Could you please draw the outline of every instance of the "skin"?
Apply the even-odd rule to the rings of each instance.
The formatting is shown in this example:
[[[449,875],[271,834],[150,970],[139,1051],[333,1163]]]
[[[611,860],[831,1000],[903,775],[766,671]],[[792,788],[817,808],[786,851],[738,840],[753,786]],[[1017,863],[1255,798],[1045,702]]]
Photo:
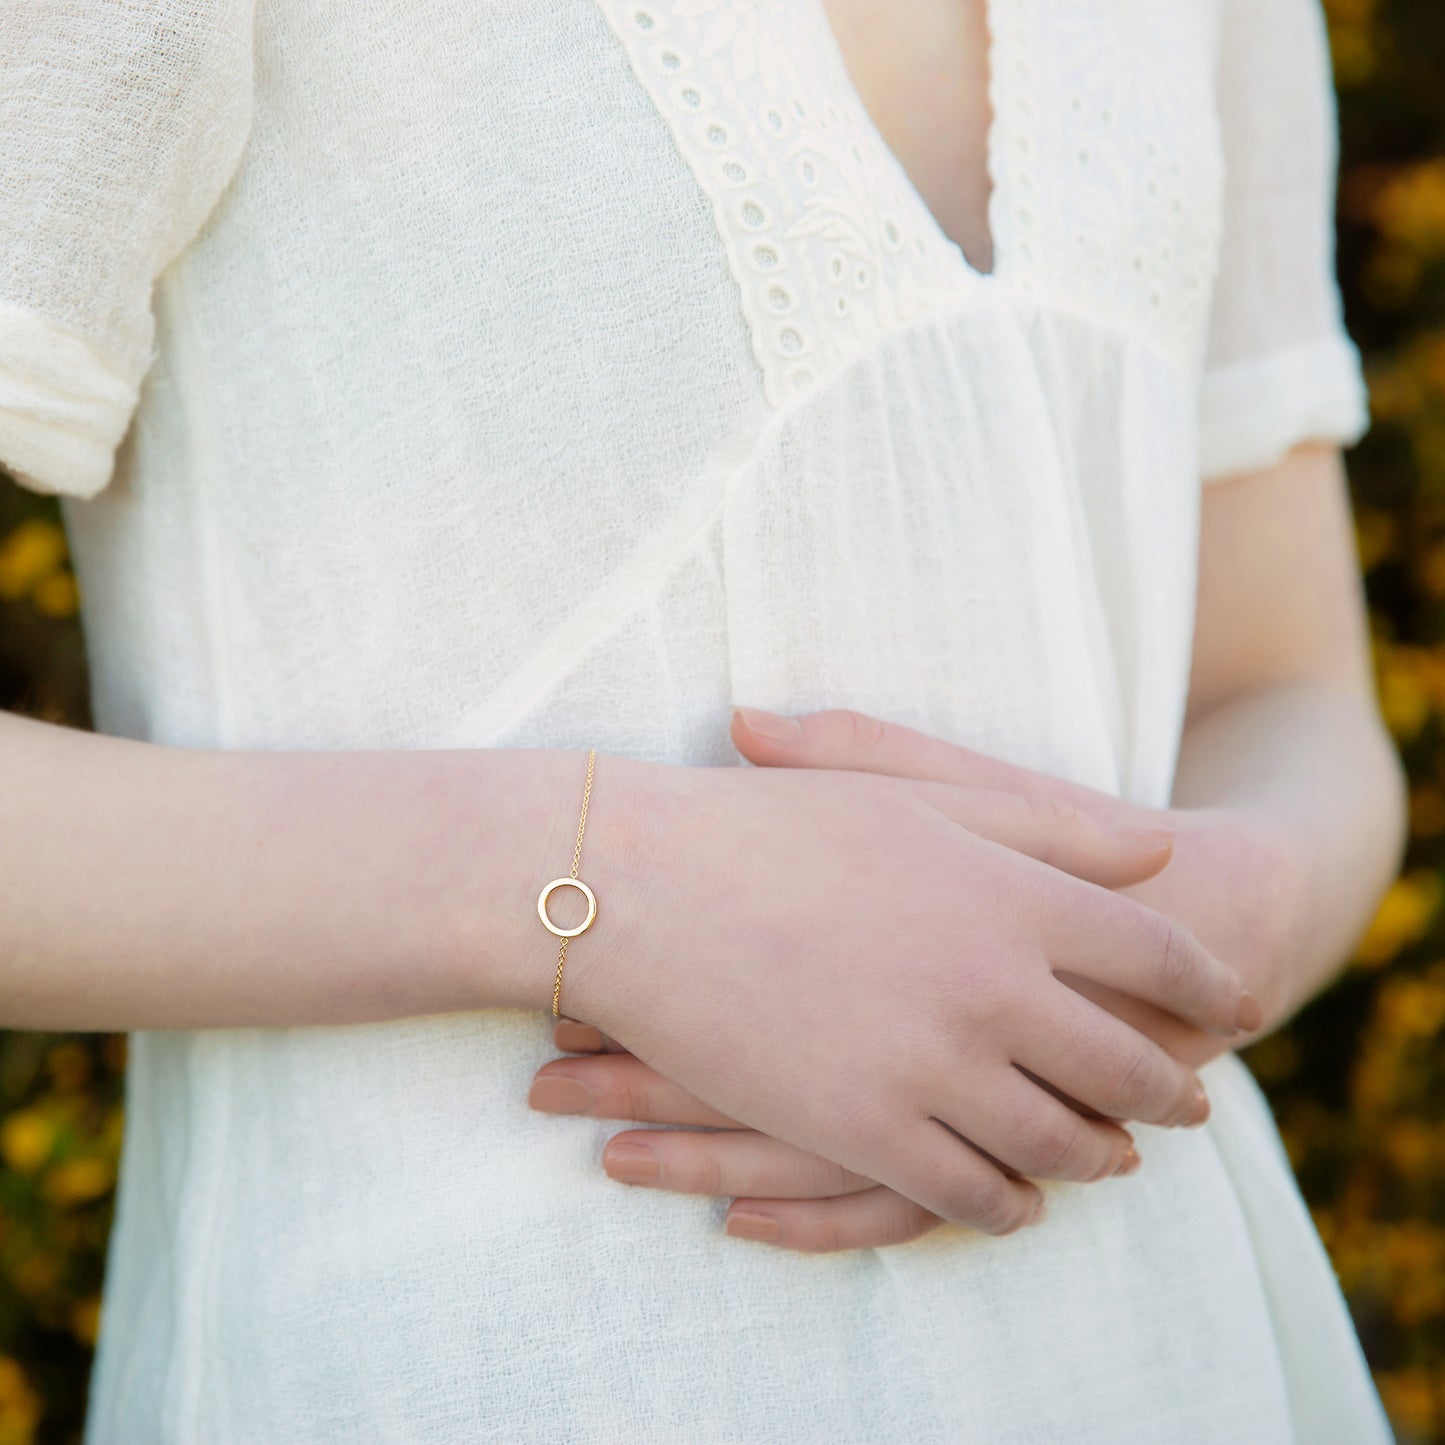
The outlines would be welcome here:
[[[1204,492],[1197,619],[1189,704],[1171,808],[1141,808],[878,720],[839,710],[788,720],[744,712],[734,716],[732,737],[742,756],[763,768],[834,768],[1017,790],[1018,795],[1088,809],[1095,818],[1174,830],[1172,854],[1162,871],[1116,889],[1179,923],[1237,969],[1260,1003],[1260,1015],[1245,1040],[1203,1030],[1087,977],[1060,972],[1079,992],[1133,1023],[1178,1059],[1196,1067],[1277,1027],[1328,983],[1347,957],[1399,863],[1405,835],[1404,778],[1377,707],[1344,469],[1337,447],[1305,445],[1268,470],[1212,482]],[[728,1132],[626,1130],[613,1137],[602,1156],[607,1173],[628,1185],[729,1196],[728,1233],[810,1252],[906,1243],[938,1225],[944,1217],[871,1177],[759,1133],[697,1100],[593,1027],[565,1022],[555,1031],[558,1048],[599,1053],[548,1063],[537,1074],[530,1100],[536,1108],[663,1124],[708,1125]]]
[[[877,0],[821,0],[852,83],[874,123],[944,232],[958,244],[974,270],[991,271],[994,257],[987,212],[991,186],[987,170],[987,140],[992,118],[988,90],[988,36],[984,0],[910,0],[910,4],[881,7]]]

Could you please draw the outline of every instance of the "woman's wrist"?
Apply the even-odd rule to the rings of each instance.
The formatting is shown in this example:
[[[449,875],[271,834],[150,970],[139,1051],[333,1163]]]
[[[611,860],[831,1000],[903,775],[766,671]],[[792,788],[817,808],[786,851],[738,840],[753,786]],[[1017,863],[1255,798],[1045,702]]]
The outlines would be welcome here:
[[[458,980],[459,1007],[517,1007],[551,1013],[560,942],[538,917],[538,896],[549,881],[569,876],[577,840],[587,763],[587,748],[479,750],[448,791],[448,819],[441,832],[450,839],[437,913],[447,921],[445,951]],[[569,940],[561,985],[560,1014],[588,1022],[616,1022],[619,997],[636,951],[631,935],[649,879],[655,809],[661,805],[660,776],[676,770],[598,751],[576,875],[597,897],[597,915],[585,931]],[[586,916],[586,903],[579,891],[562,887],[548,898],[548,915],[559,928],[577,927]]]

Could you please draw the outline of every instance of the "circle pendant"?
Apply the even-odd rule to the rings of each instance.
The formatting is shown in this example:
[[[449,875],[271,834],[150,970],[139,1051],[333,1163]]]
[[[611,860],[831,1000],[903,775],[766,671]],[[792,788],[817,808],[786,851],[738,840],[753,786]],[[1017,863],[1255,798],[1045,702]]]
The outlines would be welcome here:
[[[574,937],[585,931],[594,919],[597,911],[597,901],[591,889],[582,881],[569,877],[561,877],[552,881],[545,886],[539,897],[537,906],[540,919],[548,930],[560,938]],[[587,915],[581,924],[571,929],[561,929],[551,921],[547,912],[547,902],[553,891],[563,885],[577,889],[587,898],[588,910]]]

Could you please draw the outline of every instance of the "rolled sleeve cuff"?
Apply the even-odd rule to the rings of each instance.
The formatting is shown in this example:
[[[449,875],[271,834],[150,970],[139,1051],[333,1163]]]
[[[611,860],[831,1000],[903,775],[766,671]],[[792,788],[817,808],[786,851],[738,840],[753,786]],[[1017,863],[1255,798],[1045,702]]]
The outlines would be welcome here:
[[[1345,338],[1332,339],[1209,370],[1203,378],[1201,412],[1201,468],[1203,480],[1265,468],[1281,460],[1293,446],[1309,440],[1332,441],[1346,447],[1358,442],[1370,426],[1368,392],[1357,347]]]
[[[89,499],[105,488],[114,470],[115,452],[128,427],[138,400],[138,381],[127,381],[85,340],[33,310],[0,301],[0,464],[21,484],[38,492]]]

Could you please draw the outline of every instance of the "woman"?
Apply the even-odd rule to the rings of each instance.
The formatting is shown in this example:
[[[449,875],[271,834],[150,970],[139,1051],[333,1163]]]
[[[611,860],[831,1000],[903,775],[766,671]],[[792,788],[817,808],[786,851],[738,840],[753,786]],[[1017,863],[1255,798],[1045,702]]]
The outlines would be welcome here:
[[[1261,1098],[1231,1050],[1296,1009],[1339,965],[1396,863],[1401,815],[1398,770],[1374,710],[1338,452],[1365,429],[1364,391],[1332,276],[1333,109],[1315,1],[933,0],[896,11],[820,0],[581,0],[512,6],[163,0],[117,8],[49,0],[5,21],[0,458],[27,485],[61,494],[82,587],[99,736],[8,717],[4,932],[12,1027],[132,1030],[124,1153],[88,1441],[1356,1441],[1389,1438],[1346,1312]],[[653,1120],[654,1189],[608,1144],[618,1116]],[[554,1009],[579,1044],[612,1052],[547,1064]]]

